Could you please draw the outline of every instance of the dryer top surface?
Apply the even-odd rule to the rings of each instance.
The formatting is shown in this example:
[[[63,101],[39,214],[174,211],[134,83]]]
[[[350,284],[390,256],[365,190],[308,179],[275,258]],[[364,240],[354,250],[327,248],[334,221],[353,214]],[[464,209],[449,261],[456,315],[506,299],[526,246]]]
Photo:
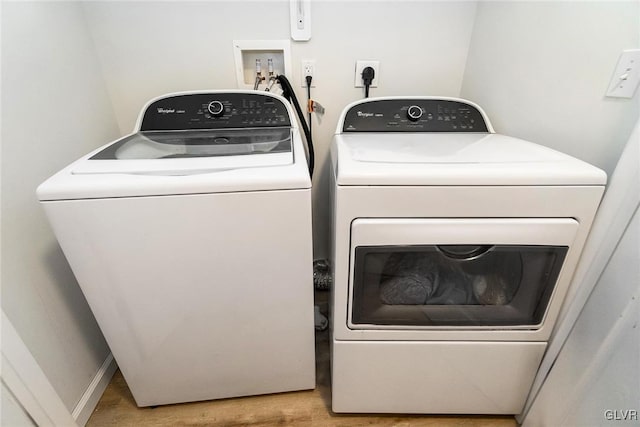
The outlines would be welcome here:
[[[498,134],[476,133],[357,133],[336,135],[332,147],[332,157],[339,185],[605,185],[607,175],[599,169],[580,160],[546,147],[526,141]]]

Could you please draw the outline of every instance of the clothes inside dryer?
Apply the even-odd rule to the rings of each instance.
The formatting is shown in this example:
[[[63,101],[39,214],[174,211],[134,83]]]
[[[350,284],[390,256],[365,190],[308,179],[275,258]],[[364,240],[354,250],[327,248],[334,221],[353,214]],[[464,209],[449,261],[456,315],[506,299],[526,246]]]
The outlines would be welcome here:
[[[461,245],[457,246],[356,247],[353,317],[354,323],[375,324],[395,324],[420,326],[439,325],[445,326],[470,325],[474,326],[501,325],[533,325],[540,322],[560,270],[567,248],[563,247]]]

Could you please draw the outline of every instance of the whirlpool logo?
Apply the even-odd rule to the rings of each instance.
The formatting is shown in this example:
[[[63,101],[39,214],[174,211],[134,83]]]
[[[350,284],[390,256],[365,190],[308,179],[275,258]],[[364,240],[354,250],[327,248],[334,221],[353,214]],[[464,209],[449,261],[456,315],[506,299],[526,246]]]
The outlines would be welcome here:
[[[177,109],[177,110],[173,108],[165,108],[159,107],[161,108],[157,108],[157,113],[160,114],[184,114],[186,110],[182,109]]]
[[[366,118],[369,117],[373,117],[374,115],[374,113],[368,112],[357,111],[357,116],[360,117]]]

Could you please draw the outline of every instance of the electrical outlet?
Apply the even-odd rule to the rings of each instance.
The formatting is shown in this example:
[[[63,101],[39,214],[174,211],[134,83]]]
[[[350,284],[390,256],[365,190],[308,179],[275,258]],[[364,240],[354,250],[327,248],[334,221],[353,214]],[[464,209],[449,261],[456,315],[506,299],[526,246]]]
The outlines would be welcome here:
[[[315,87],[315,82],[317,78],[315,74],[316,69],[315,60],[301,60],[301,83],[302,87],[307,88],[306,77],[311,75],[312,79],[311,88]]]
[[[640,49],[624,50],[619,59],[615,69],[606,94],[609,97],[632,98],[640,80]]]
[[[355,87],[365,87],[362,78],[362,73],[365,67],[373,67],[375,74],[370,87],[374,88],[378,86],[380,75],[380,70],[379,61],[365,60],[359,60],[356,62],[355,73]]]

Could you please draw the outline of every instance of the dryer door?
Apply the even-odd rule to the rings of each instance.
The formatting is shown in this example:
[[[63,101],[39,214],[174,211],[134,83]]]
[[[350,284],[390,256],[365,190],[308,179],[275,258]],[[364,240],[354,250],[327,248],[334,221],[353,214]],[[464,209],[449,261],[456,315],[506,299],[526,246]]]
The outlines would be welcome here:
[[[349,327],[353,329],[458,327],[473,328],[535,328],[541,326],[564,261],[579,225],[574,219],[357,219],[352,224],[352,240]]]

